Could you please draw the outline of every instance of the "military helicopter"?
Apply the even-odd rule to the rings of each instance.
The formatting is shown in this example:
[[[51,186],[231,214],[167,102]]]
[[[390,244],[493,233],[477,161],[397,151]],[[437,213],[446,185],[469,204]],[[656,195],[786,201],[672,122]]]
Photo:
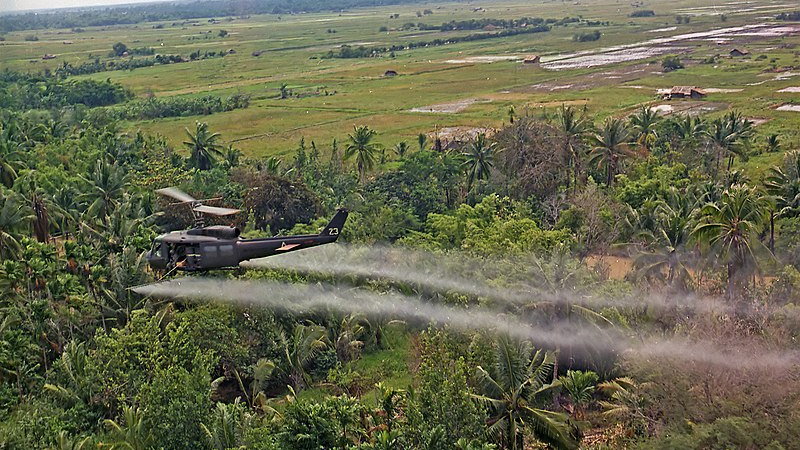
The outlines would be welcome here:
[[[177,200],[173,205],[188,205],[191,209],[194,219],[194,227],[188,230],[176,231],[161,235],[154,239],[151,250],[145,256],[151,268],[169,273],[176,270],[191,272],[238,268],[240,262],[256,258],[260,258],[335,242],[338,238],[348,216],[347,209],[339,209],[333,218],[320,234],[310,235],[300,235],[253,239],[240,238],[240,229],[233,226],[204,226],[203,214],[225,217],[237,214],[241,210],[203,205],[203,200],[198,200],[174,187],[156,190],[157,193]]]

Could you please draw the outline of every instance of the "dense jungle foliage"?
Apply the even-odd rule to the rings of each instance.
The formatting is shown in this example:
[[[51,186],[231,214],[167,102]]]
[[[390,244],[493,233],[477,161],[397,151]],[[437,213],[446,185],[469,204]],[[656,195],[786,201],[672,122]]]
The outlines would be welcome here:
[[[100,109],[94,107],[127,101],[131,94],[114,83],[47,79],[23,80],[4,74],[0,130],[0,448],[428,449],[615,448],[795,448],[800,438],[800,382],[796,366],[776,364],[768,350],[789,356],[797,350],[800,264],[800,155],[775,136],[759,136],[749,121],[735,112],[707,119],[685,116],[664,119],[648,108],[597,124],[582,110],[567,106],[539,115],[511,111],[505,128],[458,143],[427,134],[387,149],[374,144],[377,131],[360,124],[329,144],[301,141],[293,158],[249,159],[203,122],[186,131],[186,146],[172,149],[162,137],[123,132],[111,118],[142,117],[151,99]],[[171,185],[244,211],[236,220],[249,236],[318,231],[338,206],[352,210],[341,241],[364,245],[380,244],[460,259],[504,263],[491,280],[498,289],[523,282],[537,290],[522,302],[498,306],[480,295],[435,291],[414,283],[318,276],[286,270],[257,269],[214,275],[221,277],[359,286],[377,293],[399,290],[434,305],[495,308],[500,322],[512,316],[532,324],[567,323],[613,335],[649,330],[662,337],[738,349],[732,356],[677,346],[674,351],[633,354],[602,347],[604,341],[548,343],[510,338],[500,330],[474,331],[402,321],[402,317],[340,313],[329,309],[292,313],[244,305],[145,298],[127,289],[156,279],[142,257],[157,233],[190,225],[189,216],[155,197],[153,190]],[[752,179],[736,168],[755,153],[785,151],[785,162]],[[633,267],[626,277],[615,278],[603,255],[629,256]],[[599,298],[631,300],[626,304],[592,303]],[[646,299],[668,298],[657,306]]]

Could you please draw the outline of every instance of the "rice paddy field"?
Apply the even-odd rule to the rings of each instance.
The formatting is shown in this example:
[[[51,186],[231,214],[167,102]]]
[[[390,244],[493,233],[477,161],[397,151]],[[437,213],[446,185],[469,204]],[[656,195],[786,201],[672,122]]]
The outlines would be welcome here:
[[[777,13],[799,9],[797,3],[777,0],[730,1],[686,0],[636,3],[609,0],[549,1],[497,1],[479,2],[441,2],[358,9],[332,13],[209,18],[191,21],[148,23],[70,30],[41,30],[6,34],[0,45],[0,68],[36,71],[69,63],[76,66],[98,57],[106,60],[113,44],[121,41],[129,47],[154,47],[157,53],[189,55],[192,51],[226,51],[227,57],[82,76],[121,82],[140,97],[250,94],[252,101],[249,108],[208,115],[124,123],[125,128],[161,134],[177,145],[183,140],[184,128],[202,120],[251,158],[291,153],[302,137],[327,150],[333,138],[344,139],[355,125],[368,125],[379,132],[378,141],[388,147],[402,140],[413,142],[418,134],[501,127],[512,105],[518,114],[536,114],[567,104],[585,105],[597,121],[611,115],[624,116],[643,104],[655,107],[664,115],[685,113],[715,116],[736,109],[755,121],[760,138],[778,132],[786,148],[798,147],[800,135],[800,23],[774,20]],[[345,45],[385,46],[491,32],[486,30],[440,32],[403,28],[409,22],[436,25],[454,20],[535,17],[559,19],[579,16],[583,21],[553,27],[551,31],[404,50],[369,58],[331,59],[322,56]],[[678,85],[704,88],[708,95],[700,100],[661,100],[656,91]],[[686,68],[663,73],[660,61],[668,54],[679,55]],[[781,156],[767,153],[749,159],[747,168],[757,171]],[[576,43],[574,34],[600,31],[600,40]],[[652,17],[629,17],[642,8],[655,11]],[[524,57],[540,54],[541,63],[524,64]],[[736,58],[728,55],[734,47],[750,53]],[[281,85],[296,95],[280,99]],[[42,60],[44,54],[55,55],[54,59]],[[397,71],[397,76],[385,76],[386,71]],[[25,40],[35,33],[38,41]]]

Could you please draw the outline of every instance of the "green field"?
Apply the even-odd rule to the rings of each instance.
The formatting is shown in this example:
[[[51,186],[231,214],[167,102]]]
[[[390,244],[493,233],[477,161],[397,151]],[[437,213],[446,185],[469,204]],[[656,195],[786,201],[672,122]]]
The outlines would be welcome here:
[[[596,118],[624,114],[643,104],[660,105],[655,90],[679,84],[734,91],[711,92],[705,100],[714,104],[713,115],[735,108],[748,117],[767,120],[758,126],[760,135],[781,133],[784,142],[797,143],[800,113],[775,111],[775,106],[798,100],[800,93],[778,93],[778,89],[800,85],[800,76],[775,80],[776,73],[764,73],[771,67],[798,67],[797,46],[800,42],[800,30],[768,36],[725,35],[724,42],[702,37],[673,43],[687,68],[666,74],[660,72],[661,55],[626,62],[557,71],[511,59],[482,64],[467,58],[485,56],[520,57],[538,53],[545,62],[559,54],[596,50],[674,35],[767,22],[778,12],[792,9],[783,3],[762,0],[708,9],[713,2],[702,0],[683,0],[642,6],[657,12],[654,17],[630,18],[631,4],[605,0],[586,2],[543,2],[437,3],[350,10],[343,13],[251,16],[246,18],[157,23],[90,28],[78,33],[68,30],[44,30],[8,34],[0,45],[0,67],[22,70],[52,69],[65,62],[77,65],[97,57],[105,60],[112,45],[120,40],[130,47],[154,47],[158,53],[187,55],[194,51],[236,51],[226,57],[123,71],[100,72],[87,77],[117,81],[132,89],[137,96],[159,96],[248,93],[253,100],[249,108],[210,115],[128,123],[125,127],[159,133],[178,145],[183,138],[183,129],[197,120],[206,121],[228,141],[252,157],[283,155],[295,148],[302,137],[327,149],[332,138],[344,138],[354,125],[366,124],[380,132],[378,142],[387,146],[447,127],[499,127],[507,118],[508,108],[513,105],[518,114],[533,113],[565,103],[585,104]],[[322,59],[318,58],[343,44],[388,45],[485,32],[480,30],[448,32],[397,29],[409,21],[436,25],[453,20],[534,17],[559,19],[567,15],[610,24],[590,27],[584,23],[553,27],[552,31],[400,51],[392,58]],[[458,112],[414,112],[410,109],[462,101],[473,102]],[[602,39],[592,42],[573,42],[575,32],[600,30]],[[279,99],[279,87],[284,84],[295,93],[315,95]],[[729,49],[742,46],[751,52],[746,58],[728,58]],[[748,163],[755,170],[770,162],[756,157]],[[691,23],[676,24],[675,15],[690,14]],[[700,62],[714,53],[723,56],[711,65]],[[417,18],[417,10],[429,9],[434,13]],[[386,70],[398,71],[397,77],[383,77]],[[24,39],[33,33],[40,39],[32,43]],[[56,55],[55,59],[43,61],[43,54]],[[773,26],[798,26],[774,21]],[[228,36],[219,37],[218,30],[227,30]]]

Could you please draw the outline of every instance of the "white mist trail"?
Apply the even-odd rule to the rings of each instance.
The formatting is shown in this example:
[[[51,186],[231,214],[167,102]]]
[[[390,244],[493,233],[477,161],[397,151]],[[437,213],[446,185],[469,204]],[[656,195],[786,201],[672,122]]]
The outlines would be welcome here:
[[[217,300],[239,304],[260,306],[296,312],[312,311],[321,308],[329,308],[342,313],[359,313],[368,316],[390,316],[428,324],[446,325],[463,330],[487,330],[533,341],[536,345],[553,348],[569,346],[603,348],[641,358],[665,358],[699,362],[732,368],[785,368],[800,362],[800,355],[796,352],[774,352],[735,347],[723,348],[707,344],[698,344],[675,338],[627,337],[591,326],[578,327],[566,322],[554,323],[547,327],[537,327],[507,315],[480,308],[460,308],[423,302],[420,298],[393,293],[379,293],[359,288],[342,288],[328,284],[300,285],[276,282],[211,279],[188,277],[136,288],[137,293],[154,297],[210,301]]]
[[[574,304],[586,300],[593,305],[629,308],[641,308],[645,307],[666,308],[677,307],[699,313],[732,314],[747,314],[743,309],[712,299],[691,295],[671,296],[650,294],[633,298],[614,298],[587,296],[560,285],[560,293],[550,292],[528,282],[516,280],[514,289],[491,283],[493,279],[506,279],[505,274],[510,270],[518,270],[511,265],[523,263],[533,266],[534,262],[521,259],[512,262],[504,260],[482,260],[462,254],[440,254],[398,247],[374,246],[354,246],[343,244],[335,244],[316,249],[312,252],[295,252],[241,263],[244,268],[281,269],[304,273],[312,273],[342,277],[358,277],[400,282],[416,285],[426,289],[442,292],[456,292],[515,305],[524,305],[540,301],[545,301],[560,304]]]

